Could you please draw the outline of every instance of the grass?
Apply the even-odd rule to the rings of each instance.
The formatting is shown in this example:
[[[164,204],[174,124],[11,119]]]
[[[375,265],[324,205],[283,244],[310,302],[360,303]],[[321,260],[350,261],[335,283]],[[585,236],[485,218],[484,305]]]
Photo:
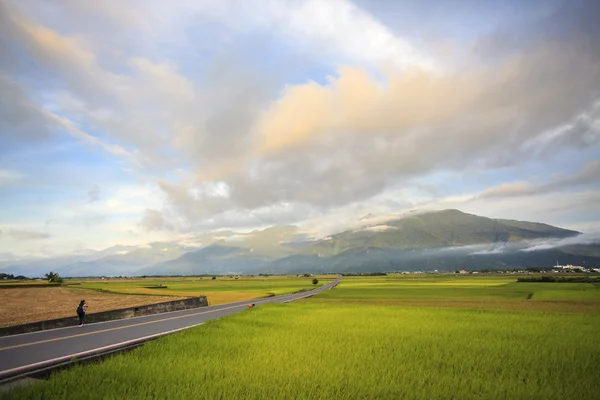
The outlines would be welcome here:
[[[184,296],[195,296],[206,295],[210,305],[216,305],[220,304],[266,297],[274,295],[286,294],[314,288],[312,282],[313,278],[292,276],[273,276],[271,277],[239,277],[238,279],[226,277],[219,277],[213,280],[209,277],[199,278],[152,278],[129,280],[104,280],[83,281],[77,287],[83,289],[90,289],[105,292],[124,294],[161,295]],[[333,280],[333,276],[320,276],[318,286]],[[157,291],[159,285],[168,286]]]
[[[600,313],[592,308],[572,311],[554,310],[551,304],[599,304],[594,300],[561,299],[565,290],[577,293],[589,291],[587,286],[575,286],[567,290],[562,282],[559,289],[543,284],[550,300],[536,300],[537,288],[490,278],[487,286],[478,278],[467,286],[468,279],[454,283],[444,277],[430,281],[447,299],[434,297],[430,287],[420,282],[400,277],[368,278],[345,278],[339,287],[304,301],[282,305],[264,305],[152,342],[127,354],[115,356],[102,363],[75,368],[55,375],[49,380],[0,394],[1,399],[51,399],[74,398],[105,399],[235,399],[550,399],[600,399]],[[490,304],[505,303],[536,304],[536,310],[485,308]],[[516,294],[534,290],[532,300],[515,298]],[[447,302],[456,302],[460,307],[444,307]],[[427,294],[419,294],[415,286],[420,286]],[[415,307],[410,302],[429,304]],[[483,309],[473,308],[475,303],[483,305]],[[416,296],[406,297],[405,290]]]

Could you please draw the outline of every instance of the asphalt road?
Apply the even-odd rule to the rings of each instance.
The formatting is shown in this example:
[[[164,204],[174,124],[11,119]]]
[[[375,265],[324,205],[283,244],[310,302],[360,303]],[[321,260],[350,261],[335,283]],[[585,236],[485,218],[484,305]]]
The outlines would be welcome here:
[[[235,313],[247,309],[249,304],[282,303],[301,299],[329,289],[337,284],[341,278],[308,292],[267,298],[158,314],[86,325],[82,327],[68,327],[10,336],[0,337],[0,380],[12,376],[67,361],[74,357],[82,357],[90,354],[101,353],[195,326],[207,321]]]

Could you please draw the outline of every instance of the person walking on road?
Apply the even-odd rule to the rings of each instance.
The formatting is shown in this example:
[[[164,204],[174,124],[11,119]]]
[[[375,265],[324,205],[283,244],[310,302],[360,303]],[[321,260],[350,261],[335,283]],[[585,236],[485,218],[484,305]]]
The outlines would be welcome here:
[[[83,326],[83,322],[84,320],[85,314],[87,307],[85,300],[81,300],[81,301],[79,304],[79,305],[76,310],[79,318],[79,325],[80,327]]]

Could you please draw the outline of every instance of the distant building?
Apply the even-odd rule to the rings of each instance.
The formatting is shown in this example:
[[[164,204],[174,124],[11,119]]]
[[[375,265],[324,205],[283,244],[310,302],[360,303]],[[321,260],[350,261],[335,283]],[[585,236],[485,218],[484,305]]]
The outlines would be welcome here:
[[[569,264],[567,265],[559,265],[558,260],[554,268],[566,270],[583,270],[585,269],[581,266],[577,266]]]

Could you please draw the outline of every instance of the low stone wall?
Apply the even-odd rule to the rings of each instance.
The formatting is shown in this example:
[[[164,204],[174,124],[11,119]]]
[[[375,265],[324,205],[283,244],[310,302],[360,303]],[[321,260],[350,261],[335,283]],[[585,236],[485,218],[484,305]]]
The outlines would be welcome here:
[[[206,295],[181,300],[159,303],[127,308],[86,314],[85,319],[85,323],[101,322],[162,313],[208,306]],[[74,326],[78,324],[78,317],[76,316],[37,322],[14,326],[0,328],[0,336],[4,336],[38,331],[63,327]]]

